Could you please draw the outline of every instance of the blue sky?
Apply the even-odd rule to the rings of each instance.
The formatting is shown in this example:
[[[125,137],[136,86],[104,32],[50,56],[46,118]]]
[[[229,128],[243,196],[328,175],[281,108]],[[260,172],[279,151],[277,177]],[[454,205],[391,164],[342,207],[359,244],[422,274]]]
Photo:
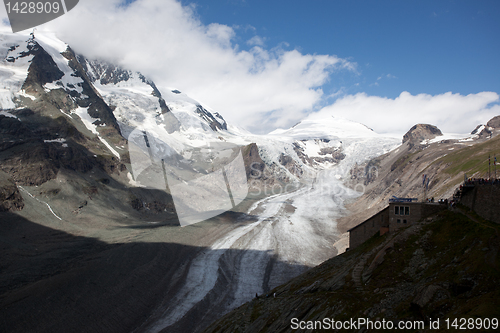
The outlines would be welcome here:
[[[286,42],[291,49],[297,49],[304,53],[319,54],[333,54],[357,63],[359,75],[353,74],[335,76],[325,87],[325,92],[330,94],[342,89],[346,93],[364,92],[368,94],[396,98],[403,90],[415,94],[426,93],[434,95],[449,92],[466,94],[490,91],[500,92],[500,1],[330,1],[326,0],[298,1],[253,1],[223,0],[196,3],[196,11],[201,21],[206,24],[215,22],[235,27],[238,34],[234,41],[242,48],[248,47],[245,42],[254,34],[261,36],[268,48]]]
[[[78,52],[90,58],[106,59],[131,70],[139,71],[153,80],[160,90],[179,89],[220,114],[230,123],[257,133],[266,133],[277,128],[288,128],[304,118],[337,116],[360,122],[380,133],[401,136],[416,123],[435,124],[445,132],[467,133],[500,113],[500,37],[500,1],[416,0],[387,1],[343,0],[272,1],[230,0],[194,1],[186,0],[82,0],[74,9],[64,16],[38,27],[38,31],[52,31]]]

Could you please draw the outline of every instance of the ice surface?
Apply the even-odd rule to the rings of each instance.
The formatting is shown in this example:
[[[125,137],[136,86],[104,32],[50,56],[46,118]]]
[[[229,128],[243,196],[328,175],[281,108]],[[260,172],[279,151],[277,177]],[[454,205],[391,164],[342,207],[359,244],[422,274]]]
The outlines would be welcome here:
[[[189,312],[195,305],[206,297],[217,299],[232,300],[228,305],[217,303],[212,305],[225,307],[225,311],[232,309],[266,291],[265,287],[272,288],[301,273],[307,267],[314,266],[344,250],[347,245],[344,235],[339,234],[336,220],[345,213],[344,201],[358,197],[361,193],[348,188],[343,184],[353,165],[394,149],[400,145],[400,139],[382,137],[362,125],[338,120],[333,122],[329,120],[308,125],[311,129],[301,126],[285,131],[278,131],[266,136],[260,136],[244,133],[243,140],[250,142],[257,142],[262,151],[262,157],[267,163],[278,162],[279,155],[285,152],[291,155],[297,163],[302,163],[295,153],[291,144],[297,140],[305,140],[306,153],[316,156],[321,148],[341,146],[347,157],[339,163],[327,169],[315,170],[306,165],[301,165],[311,172],[310,176],[300,189],[286,194],[284,188],[276,187],[276,194],[259,201],[249,209],[248,214],[258,214],[258,221],[237,228],[214,243],[210,250],[198,256],[191,266],[185,284],[171,302],[172,306],[166,309],[164,317],[151,328],[151,332],[156,332],[173,324]],[[219,279],[224,279],[230,275],[230,284],[222,294],[214,289]],[[243,133],[230,127],[230,133],[238,132],[240,141]],[[318,140],[328,138],[332,141]],[[226,139],[231,139],[230,135],[226,135]],[[269,262],[274,257],[276,261]]]
[[[33,56],[20,57],[24,52],[28,52],[27,45],[27,40],[29,39],[29,35],[21,34],[4,34],[0,35],[0,54],[3,58],[0,62],[0,107],[4,110],[17,108],[13,100],[18,96],[21,96],[30,98],[34,98],[26,94],[20,90],[27,76],[29,66]],[[14,62],[5,60],[7,58],[14,59]],[[15,49],[11,50],[12,46]]]
[[[290,129],[286,130],[276,130],[268,134],[281,137],[284,136],[293,138],[296,140],[303,140],[323,138],[327,139],[340,138],[382,137],[364,125],[342,118],[333,116],[319,119],[308,119],[302,121]]]
[[[435,137],[436,138],[424,140],[420,143],[424,145],[435,143],[447,140],[457,140],[460,142],[464,142],[471,141],[478,138],[480,136],[476,134],[469,134],[471,133],[466,134],[452,133],[443,133],[443,135]],[[477,132],[480,133],[481,129]]]

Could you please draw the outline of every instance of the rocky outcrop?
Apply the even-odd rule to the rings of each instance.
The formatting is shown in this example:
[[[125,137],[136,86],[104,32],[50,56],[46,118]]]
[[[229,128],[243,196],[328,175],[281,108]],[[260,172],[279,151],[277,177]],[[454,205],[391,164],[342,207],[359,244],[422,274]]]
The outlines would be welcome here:
[[[329,163],[334,164],[338,163],[343,160],[346,156],[343,152],[342,147],[328,147],[320,148],[318,154],[321,156],[308,156],[305,152],[303,144],[308,140],[303,140],[294,142],[294,150],[298,156],[304,163],[313,167],[318,164]],[[327,139],[316,139],[315,142],[319,144],[320,143],[326,144],[331,141]]]
[[[403,137],[403,143],[408,142],[411,147],[418,145],[424,140],[430,140],[438,136],[442,136],[442,132],[435,126],[427,124],[417,124],[410,129]]]
[[[274,181],[268,177],[272,174],[265,163],[260,156],[258,147],[256,143],[252,143],[248,145],[241,148],[242,155],[245,166],[247,179],[251,183],[256,181],[266,183],[273,183]]]
[[[24,83],[22,88],[28,92],[33,93],[42,92],[44,84],[56,81],[62,78],[64,74],[58,67],[50,55],[36,42],[33,34],[30,35],[32,36],[28,42],[27,47],[29,51],[21,54],[21,57],[33,55],[33,57],[28,71],[28,75]],[[14,59],[7,58],[7,61],[13,62]]]
[[[19,190],[13,180],[6,174],[0,171],[0,212],[11,211],[21,211],[24,207],[24,202]]]
[[[204,120],[209,124],[210,128],[214,131],[223,130],[227,130],[227,125],[225,121],[220,114],[216,113],[213,114],[206,110],[203,106],[199,105],[197,105],[196,113]]]
[[[472,135],[476,135],[480,138],[484,138],[491,137],[492,133],[491,129],[493,128],[491,127],[482,125],[478,125],[471,133]]]
[[[95,148],[101,142],[91,140],[83,135],[64,117],[60,117],[54,120],[47,117],[42,117],[29,109],[24,109],[13,112],[20,118],[17,119],[0,115],[0,152],[4,153],[0,161],[0,170],[8,174],[20,185],[38,186],[56,177],[60,169],[66,169],[84,173],[88,172],[96,167],[111,173],[123,171],[125,166],[115,157],[88,151],[90,147]]]
[[[279,163],[285,168],[293,175],[297,177],[298,177],[302,176],[303,172],[303,171],[300,165],[289,155],[282,153],[279,158]]]
[[[78,106],[84,108],[88,108],[88,114],[93,118],[99,119],[92,124],[98,125],[99,131],[104,136],[109,138],[113,142],[123,144],[125,140],[122,140],[120,129],[112,109],[102,98],[98,92],[94,87],[91,80],[87,74],[87,72],[78,60],[76,55],[72,49],[68,47],[68,49],[62,54],[68,61],[69,65],[75,73],[74,75],[81,78],[83,80],[82,85],[83,92],[80,96],[75,96]]]
[[[496,128],[500,128],[500,116],[497,116],[488,121],[487,126],[489,127]]]

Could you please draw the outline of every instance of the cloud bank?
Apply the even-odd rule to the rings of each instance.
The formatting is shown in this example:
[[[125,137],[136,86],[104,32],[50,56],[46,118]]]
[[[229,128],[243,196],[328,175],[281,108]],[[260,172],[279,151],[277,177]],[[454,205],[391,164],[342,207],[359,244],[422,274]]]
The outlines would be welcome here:
[[[236,31],[231,27],[216,23],[203,26],[192,6],[183,6],[175,0],[138,0],[129,4],[116,0],[86,0],[79,3],[75,9],[58,19],[37,28],[40,30],[53,31],[77,52],[91,58],[100,58],[110,60],[126,68],[139,71],[154,80],[158,87],[179,89],[220,113],[229,121],[255,131],[268,131],[280,126],[288,126],[296,122],[313,109],[324,98],[321,86],[329,80],[332,72],[342,70],[355,71],[356,64],[332,55],[312,55],[278,46],[268,49],[264,48],[264,38],[257,35],[240,45],[235,44]]]
[[[263,133],[279,128],[288,128],[307,116],[317,118],[333,115],[339,116],[363,123],[380,133],[389,133],[400,136],[416,123],[430,123],[436,125],[446,132],[467,133],[478,123],[484,123],[493,116],[500,114],[499,100],[498,93],[484,92],[467,96],[449,93],[434,96],[423,94],[414,96],[405,91],[395,99],[367,95],[363,93],[342,96],[342,89],[333,97],[337,99],[332,105],[322,108],[331,96],[325,96],[321,86],[334,79],[339,71],[346,71],[358,75],[356,63],[331,55],[303,54],[297,50],[287,49],[286,43],[272,47],[266,47],[266,37],[257,34],[240,45],[236,44],[238,28],[216,23],[205,25],[199,20],[194,5],[183,6],[177,0],[137,0],[132,2],[121,0],[85,0],[66,15],[37,28],[40,31],[53,31],[76,51],[90,58],[100,58],[140,72],[154,80],[160,89],[179,89],[209,107],[221,113],[230,123],[244,127],[252,132]],[[384,75],[377,80],[396,78],[390,74]],[[2,19],[6,18],[5,10],[1,10]]]
[[[365,124],[378,133],[384,133],[400,137],[416,123],[426,123],[436,125],[445,133],[470,133],[476,125],[485,123],[496,115],[500,115],[500,105],[494,104],[499,102],[499,95],[494,92],[484,92],[466,95],[454,94],[450,92],[434,96],[426,94],[413,95],[405,91],[393,99],[375,96],[369,96],[364,93],[353,95],[344,96],[331,105],[307,117],[311,119],[319,119],[330,116],[342,117]]]

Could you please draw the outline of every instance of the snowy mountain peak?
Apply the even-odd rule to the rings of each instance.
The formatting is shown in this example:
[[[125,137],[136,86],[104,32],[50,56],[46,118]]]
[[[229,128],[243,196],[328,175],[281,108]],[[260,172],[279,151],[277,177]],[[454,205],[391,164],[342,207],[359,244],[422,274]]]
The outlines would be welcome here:
[[[320,117],[313,115],[303,120],[288,130],[278,129],[268,134],[291,137],[297,140],[319,139],[357,138],[377,137],[379,135],[365,125],[343,118],[331,116],[329,117]]]
[[[0,82],[4,88],[0,90],[0,98],[1,108],[17,116],[20,121],[25,122],[47,121],[54,119],[61,123],[70,122],[79,129],[87,137],[93,139],[96,135],[104,145],[100,148],[119,158],[121,154],[109,142],[118,145],[123,139],[120,134],[119,127],[111,109],[101,98],[93,87],[86,73],[77,61],[74,53],[67,44],[56,38],[53,34],[39,33],[29,35],[17,34],[4,34],[0,36],[1,43],[0,51],[4,57],[0,62]],[[57,131],[50,139],[66,140],[66,137],[58,137]],[[84,139],[80,137],[83,143]]]
[[[27,98],[31,100],[62,89],[72,97],[62,109],[66,114],[82,114],[81,109],[87,109],[86,121],[93,125],[106,124],[120,130],[125,137],[136,127],[151,128],[152,122],[170,134],[176,131],[189,132],[192,138],[194,132],[205,133],[201,136],[213,137],[218,132],[227,130],[227,124],[221,115],[211,110],[177,90],[170,90],[156,86],[154,82],[143,75],[104,61],[87,59],[83,56],[75,54],[68,45],[52,34],[43,32],[29,35],[7,33],[0,36],[0,52],[3,56],[0,78],[5,88],[0,93],[0,102],[3,110],[12,109],[21,105],[20,98]],[[198,140],[201,135],[194,135]],[[96,101],[102,99],[105,103]]]
[[[216,143],[243,145],[256,143],[262,160],[282,181],[297,180],[308,170],[321,170],[346,162],[367,158],[368,154],[364,153],[360,156],[347,154],[360,142],[373,141],[373,145],[384,151],[394,145],[394,140],[385,140],[364,125],[337,117],[320,118],[312,115],[288,130],[277,130],[265,136],[258,136],[228,125],[221,115],[177,89],[168,87],[157,87],[154,82],[141,74],[101,60],[91,60],[74,53],[69,46],[53,35],[37,33],[36,37],[3,35],[0,50],[6,57],[2,64],[1,80],[10,91],[2,91],[0,101],[4,110],[26,107],[53,118],[64,115],[73,122],[83,123],[84,134],[89,137],[97,136],[104,145],[103,149],[107,150],[117,157],[127,153],[122,138],[128,139],[131,134],[138,131],[150,133],[157,140],[166,144],[180,156],[184,156],[195,147],[202,147]],[[52,105],[39,105],[42,96],[47,96]],[[371,148],[373,155],[379,151]]]
[[[205,136],[212,137],[216,132],[227,129],[227,124],[220,114],[210,111],[199,103],[177,90],[161,88],[157,87],[154,82],[138,72],[133,72],[103,61],[85,59],[84,57],[79,57],[79,61],[86,70],[95,87],[108,104],[113,106],[115,115],[125,136],[132,132],[134,128],[140,128],[151,131],[172,134],[177,131],[189,132],[191,138],[199,139]],[[193,132],[198,132],[201,134],[193,137]],[[157,133],[161,136],[166,134]]]

